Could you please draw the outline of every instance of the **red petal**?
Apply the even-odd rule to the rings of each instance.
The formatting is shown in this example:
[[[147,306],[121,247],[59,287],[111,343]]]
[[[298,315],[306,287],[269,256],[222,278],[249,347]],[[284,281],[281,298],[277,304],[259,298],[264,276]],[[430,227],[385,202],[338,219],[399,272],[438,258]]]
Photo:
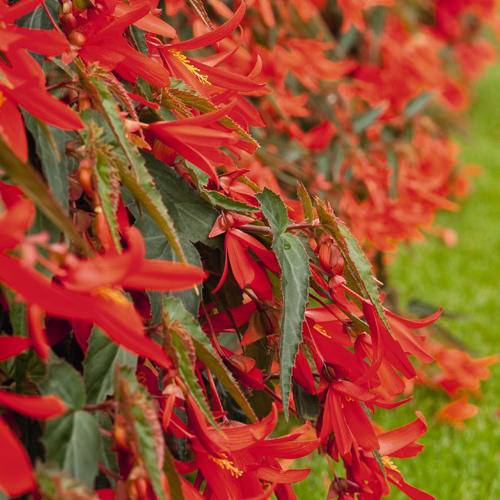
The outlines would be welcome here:
[[[67,412],[67,408],[61,399],[55,395],[41,396],[28,396],[2,391],[0,391],[0,404],[9,408],[17,412],[32,418],[45,419],[57,417]]]
[[[179,42],[166,45],[167,48],[181,51],[195,49],[204,47],[208,45],[212,45],[217,42],[229,36],[236,28],[240,23],[245,13],[246,7],[245,2],[243,1],[235,12],[232,18],[222,25],[207,33],[183,42]]]
[[[48,361],[50,351],[44,327],[43,311],[37,304],[30,304],[27,311],[30,330],[30,336],[34,351],[45,361]]]
[[[201,269],[193,265],[185,263],[156,260],[144,260],[136,273],[125,277],[121,284],[126,288],[167,291],[177,291],[192,288],[206,278],[206,273]]]
[[[25,350],[30,346],[30,342],[28,338],[15,336],[2,336],[0,339],[0,361],[3,361],[17,355]]]
[[[0,457],[0,490],[4,492],[10,497],[16,497],[34,489],[35,485],[34,477],[30,462],[27,454],[5,422],[0,417],[0,440],[1,444]]]
[[[394,456],[399,457],[402,450],[413,443],[423,435],[427,431],[427,427],[424,416],[420,412],[416,411],[417,419],[416,419],[410,423],[400,427],[383,433],[378,435],[380,447],[380,454],[383,456]]]

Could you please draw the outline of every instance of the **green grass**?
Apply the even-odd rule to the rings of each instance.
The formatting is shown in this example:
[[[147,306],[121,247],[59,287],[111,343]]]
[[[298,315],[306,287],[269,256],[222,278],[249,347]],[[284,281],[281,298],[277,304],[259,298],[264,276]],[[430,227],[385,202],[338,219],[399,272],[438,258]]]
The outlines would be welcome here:
[[[440,214],[437,223],[455,229],[459,238],[458,245],[449,249],[438,238],[430,237],[424,242],[402,248],[390,268],[390,282],[398,288],[400,301],[403,308],[412,297],[442,307],[447,311],[460,315],[456,319],[444,318],[439,322],[478,356],[500,353],[500,329],[497,322],[500,311],[500,109],[498,105],[498,90],[500,86],[500,67],[492,67],[476,88],[474,101],[468,116],[467,134],[458,138],[462,148],[461,157],[464,162],[483,166],[483,174],[475,180],[472,192],[463,203],[461,212]],[[386,427],[392,428],[412,420],[416,409],[423,411],[430,425],[429,431],[421,441],[426,445],[424,451],[414,459],[395,461],[408,482],[427,491],[440,500],[489,500],[500,499],[500,420],[495,411],[500,407],[500,364],[492,368],[492,378],[483,384],[484,397],[480,401],[472,400],[481,407],[478,416],[469,421],[463,431],[435,422],[434,414],[447,400],[445,396],[424,388],[417,388],[414,400],[404,407],[384,412],[377,420]],[[318,500],[326,498],[325,483],[328,484],[329,470],[320,459],[312,462],[313,470],[309,479],[296,487],[297,497]],[[407,498],[393,488],[390,500]]]

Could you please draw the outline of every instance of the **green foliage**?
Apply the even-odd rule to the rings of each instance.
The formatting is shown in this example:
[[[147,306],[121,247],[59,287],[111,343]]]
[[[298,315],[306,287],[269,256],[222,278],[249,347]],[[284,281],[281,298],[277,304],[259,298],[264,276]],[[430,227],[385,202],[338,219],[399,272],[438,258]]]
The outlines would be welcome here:
[[[281,323],[280,354],[280,384],[285,416],[288,416],[289,395],[292,387],[291,378],[296,356],[302,339],[302,327],[308,296],[308,290],[310,273],[307,254],[301,242],[296,236],[284,232],[288,224],[288,218],[285,206],[278,195],[266,189],[257,197],[261,205],[262,211],[269,223],[273,232],[273,248],[281,269],[281,287],[283,299],[283,313]]]
[[[84,364],[84,378],[87,394],[87,402],[90,404],[98,404],[114,393],[114,373],[115,365],[126,366],[133,368],[136,363],[136,356],[129,352],[121,348],[115,343],[111,341],[95,326],[88,342],[88,349]]]

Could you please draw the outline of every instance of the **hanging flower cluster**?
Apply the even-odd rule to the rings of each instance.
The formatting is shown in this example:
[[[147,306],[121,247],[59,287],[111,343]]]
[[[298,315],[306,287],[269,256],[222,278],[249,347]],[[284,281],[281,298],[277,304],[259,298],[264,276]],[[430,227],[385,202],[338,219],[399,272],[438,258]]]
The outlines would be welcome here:
[[[317,452],[343,464],[345,474],[333,477],[327,498],[374,500],[387,496],[393,485],[415,500],[433,497],[406,482],[393,460],[415,457],[424,447],[416,442],[428,429],[423,414],[402,427],[384,431],[372,419],[376,411],[393,409],[409,401],[407,390],[423,366],[436,359],[443,372],[427,380],[456,395],[463,389],[477,391],[490,363],[436,346],[418,331],[438,320],[441,310],[424,319],[406,319],[388,309],[365,251],[392,249],[396,241],[413,239],[439,208],[454,208],[448,196],[464,192],[464,180],[455,169],[455,148],[445,134],[449,113],[465,107],[467,86],[493,54],[482,37],[482,24],[492,23],[495,6],[483,1],[411,3],[383,0],[253,2],[122,0],[0,0],[0,441],[0,492],[9,497],[152,500],[296,498],[292,487],[310,472],[293,467],[293,460]],[[276,434],[279,419],[294,421],[285,434]],[[303,180],[291,189],[291,177]]]

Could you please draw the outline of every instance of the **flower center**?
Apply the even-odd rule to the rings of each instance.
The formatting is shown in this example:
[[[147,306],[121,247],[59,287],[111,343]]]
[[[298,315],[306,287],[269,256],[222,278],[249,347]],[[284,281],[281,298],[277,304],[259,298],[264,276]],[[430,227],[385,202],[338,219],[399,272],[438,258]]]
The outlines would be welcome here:
[[[200,72],[199,68],[190,63],[189,59],[183,54],[179,51],[174,49],[170,49],[169,52],[185,66],[191,73],[197,77],[199,81],[210,86],[211,82],[208,80],[208,76]]]
[[[241,476],[243,473],[243,471],[237,468],[233,462],[226,458],[218,458],[212,455],[209,455],[209,458],[213,461],[220,467],[229,471],[230,472],[232,476],[237,478]],[[223,455],[226,457],[228,456]]]
[[[398,468],[392,461],[388,456],[382,456],[382,462],[385,467],[393,470],[399,472],[399,470]]]

